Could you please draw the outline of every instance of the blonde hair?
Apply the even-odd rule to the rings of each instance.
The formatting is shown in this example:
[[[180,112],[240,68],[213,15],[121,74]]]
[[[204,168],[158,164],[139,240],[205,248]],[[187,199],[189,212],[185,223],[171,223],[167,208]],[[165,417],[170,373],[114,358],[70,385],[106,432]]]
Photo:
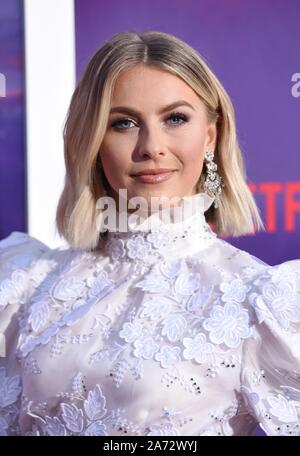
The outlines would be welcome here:
[[[173,35],[155,31],[145,32],[124,32],[112,36],[92,57],[72,96],[64,128],[64,149],[66,169],[65,185],[58,204],[56,219],[58,231],[73,248],[93,250],[99,245],[100,234],[96,222],[100,209],[96,209],[96,201],[110,188],[101,166],[99,152],[107,127],[111,101],[114,85],[121,72],[139,64],[150,66],[169,72],[181,78],[197,93],[206,106],[208,120],[217,125],[217,142],[214,154],[214,160],[218,166],[218,172],[222,176],[224,184],[218,210],[212,205],[205,214],[207,222],[213,224],[215,232],[221,236],[236,236],[253,233],[264,228],[256,203],[246,182],[244,163],[236,133],[234,108],[227,92],[199,53],[190,46]],[[205,177],[204,167],[198,182],[198,188],[202,188]]]

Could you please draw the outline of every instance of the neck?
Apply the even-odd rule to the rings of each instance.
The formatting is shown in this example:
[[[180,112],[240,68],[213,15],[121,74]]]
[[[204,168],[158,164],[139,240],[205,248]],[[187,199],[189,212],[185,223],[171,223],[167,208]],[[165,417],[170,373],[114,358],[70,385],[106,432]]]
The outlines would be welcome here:
[[[170,211],[160,210],[149,216],[142,217],[141,214],[132,214],[130,218],[125,212],[127,223],[124,230],[121,225],[113,230],[108,230],[106,239],[103,239],[103,247],[113,260],[128,261],[139,261],[143,263],[152,263],[160,259],[187,255],[208,245],[216,236],[206,221],[204,213],[210,206],[214,199],[203,193],[199,193],[194,195],[182,198],[185,202],[175,207]]]

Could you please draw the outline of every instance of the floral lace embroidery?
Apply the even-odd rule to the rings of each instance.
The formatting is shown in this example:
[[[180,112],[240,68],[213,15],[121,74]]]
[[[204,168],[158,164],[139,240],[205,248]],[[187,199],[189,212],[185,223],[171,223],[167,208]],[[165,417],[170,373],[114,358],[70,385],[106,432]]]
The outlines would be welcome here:
[[[68,403],[62,400],[59,404],[59,412],[54,416],[41,414],[42,409],[39,404],[35,404],[25,398],[25,401],[27,414],[34,418],[34,423],[31,431],[26,433],[26,435],[38,435],[61,436],[74,435],[97,436],[103,436],[108,435],[112,429],[117,430],[119,434],[141,435],[141,428],[127,419],[125,410],[118,409],[108,412],[107,406],[107,402],[100,385],[96,384],[94,388],[87,393],[85,385],[85,378],[81,372],[75,375],[73,380],[71,393],[62,393],[57,396],[68,400]]]
[[[20,397],[22,389],[21,386],[21,380],[19,374],[9,378],[6,374],[6,369],[2,367],[0,369],[0,435],[4,436],[9,434],[11,435],[18,434],[19,430],[17,422],[19,412],[18,408],[17,403]]]
[[[216,355],[224,354],[224,350],[218,350],[216,346],[222,345],[228,349],[238,348],[242,340],[251,336],[251,332],[248,311],[240,304],[245,300],[250,287],[244,284],[238,277],[233,280],[221,283],[219,297],[216,290],[214,302],[212,299],[212,292],[214,287],[201,287],[201,273],[192,273],[183,259],[171,261],[165,261],[153,267],[148,274],[135,284],[135,288],[140,288],[145,292],[144,298],[137,314],[132,321],[125,321],[118,336],[133,347],[132,353],[136,358],[148,360],[152,359],[158,361],[161,367],[165,369],[176,365],[183,360],[194,360],[200,364],[207,362],[212,362]],[[224,305],[218,304],[224,301]]]
[[[260,291],[249,294],[249,302],[255,309],[259,323],[265,320],[277,322],[285,329],[289,329],[291,323],[300,322],[300,289],[297,290],[297,284],[300,280],[300,271],[293,271],[288,264],[284,264],[277,267],[269,268],[254,281],[254,283]]]
[[[107,240],[103,246],[105,251],[113,260],[126,261],[130,261],[135,260],[144,263],[153,263],[160,259],[165,259],[170,253],[170,248],[176,252],[177,244],[184,240],[188,240],[192,242],[193,237],[195,242],[200,247],[201,245],[208,246],[208,244],[216,239],[216,235],[206,223],[191,220],[190,225],[181,233],[172,232],[160,227],[160,230],[146,231],[137,231],[136,233],[128,232],[109,232]]]
[[[27,285],[28,281],[28,273],[25,271],[20,269],[13,271],[10,279],[5,279],[0,285],[0,310],[2,310],[9,304],[24,304],[26,301],[26,296],[23,296],[26,290]]]
[[[186,348],[183,352],[183,356],[187,359],[194,359],[199,364],[207,362],[207,355],[213,352],[214,348],[212,344],[206,342],[206,335],[202,333],[198,333],[194,338],[195,339],[189,338],[183,338],[183,343]]]
[[[278,333],[278,322],[286,335],[296,335],[296,323],[300,321],[299,305],[300,271],[296,271],[288,264],[256,270],[250,267],[242,268],[239,275],[211,264],[205,259],[186,257],[161,261],[154,265],[144,264],[144,260],[150,253],[165,248],[171,238],[164,238],[165,232],[132,238],[128,246],[118,242],[118,255],[115,264],[129,255],[136,257],[123,276],[116,274],[117,268],[90,262],[86,277],[80,255],[74,259],[70,271],[70,258],[65,262],[67,270],[56,269],[52,277],[44,271],[28,275],[26,279],[35,288],[42,282],[29,307],[22,306],[20,326],[22,336],[19,342],[25,356],[29,355],[23,362],[23,375],[44,376],[32,350],[40,344],[49,344],[50,358],[61,355],[67,345],[88,343],[96,334],[104,344],[99,351],[87,354],[90,366],[103,360],[112,362],[105,375],[110,377],[116,388],[120,388],[124,380],[131,382],[145,378],[144,368],[151,359],[162,369],[160,380],[164,388],[169,389],[179,386],[188,393],[199,396],[209,394],[206,382],[213,384],[216,377],[223,379],[225,371],[229,373],[237,366],[234,379],[239,378],[243,342],[255,333],[253,324],[265,322]],[[161,416],[157,416],[143,427],[129,421],[126,410],[110,410],[100,383],[87,393],[83,374],[79,373],[74,377],[71,392],[59,393],[60,407],[59,413],[52,416],[48,402],[34,403],[24,396],[24,407],[35,420],[31,433],[35,435],[105,435],[113,429],[119,433],[138,435],[179,435],[182,422],[188,423],[190,417],[183,417],[180,410],[167,407]],[[272,373],[288,383],[280,386],[280,391],[273,389],[268,366],[264,369],[258,368],[250,372],[241,387],[241,392],[249,411],[259,420],[267,433],[282,435],[300,435],[300,390],[295,387],[300,375],[293,370],[284,374],[275,366]],[[116,304],[113,316],[118,316],[115,321],[111,316],[94,312],[91,325],[83,332],[75,333],[69,328],[82,319],[97,302],[127,280],[133,270],[139,274],[146,274],[131,285],[129,297]],[[0,373],[0,396],[11,398],[11,403],[1,402],[0,427],[3,436],[11,431],[17,433],[18,402],[21,390],[19,376],[8,378],[3,367]],[[210,409],[210,418],[214,424],[206,423],[206,428],[201,435],[231,435],[233,431],[229,421],[237,412],[237,405],[234,400],[227,410]],[[24,303],[29,299],[18,288],[27,272],[19,269],[21,279],[17,284],[17,274],[1,284],[5,304]],[[192,361],[197,364],[197,375],[188,376],[182,361]],[[207,266],[215,269],[210,280]],[[93,403],[99,412],[93,415]],[[81,274],[74,274],[77,265]],[[111,272],[119,281],[112,280]]]
[[[81,372],[75,375],[73,380],[71,393],[61,393],[57,395],[68,402],[62,401],[59,405],[59,411],[55,416],[41,415],[42,410],[47,409],[47,403],[40,404],[31,402],[25,396],[23,399],[23,408],[34,420],[31,431],[27,432],[26,435],[38,435],[61,436],[74,435],[97,436],[103,436],[110,435],[113,430],[120,435],[141,435],[158,436],[163,435],[167,436],[180,435],[179,429],[193,421],[193,417],[187,417],[180,410],[176,410],[167,406],[163,406],[161,415],[150,420],[149,424],[145,426],[135,424],[126,417],[126,410],[117,408],[108,412],[107,401],[100,385],[96,384],[94,388],[87,392],[85,385],[85,378]]]
[[[63,295],[64,299],[69,298],[73,304],[70,309],[66,305],[66,300],[62,302],[61,288],[56,289],[57,284],[56,276],[49,276],[41,288],[39,293],[33,299],[33,304],[29,311],[27,327],[19,341],[19,351],[21,356],[25,356],[37,346],[41,344],[44,345],[48,343],[52,337],[56,336],[63,327],[73,325],[85,315],[88,311],[114,288],[114,282],[109,279],[106,271],[102,271],[96,278],[86,280],[89,287],[86,300],[82,299],[77,299],[78,293],[82,293],[86,290],[84,282],[69,280],[71,281],[64,280],[64,284],[68,283],[68,287],[64,290]],[[58,311],[51,321],[49,326],[38,335],[34,335],[30,334],[30,328],[35,331],[49,323],[50,312],[49,307],[49,289],[52,290],[52,309],[57,309]]]
[[[210,317],[204,321],[203,326],[209,333],[210,340],[217,345],[224,343],[227,347],[234,348],[238,347],[242,339],[245,339],[251,336],[251,329],[249,326],[249,317],[247,309],[242,309],[236,302],[226,302],[224,307],[217,305],[212,309]]]
[[[269,435],[271,429],[272,435],[300,435],[300,389],[284,385],[279,386],[284,394],[284,395],[274,389],[269,389],[268,394],[261,394],[265,386],[269,386],[269,381],[268,377],[263,370],[252,370],[245,366],[242,371],[242,381],[241,391],[250,411],[251,411],[260,423],[260,427]]]

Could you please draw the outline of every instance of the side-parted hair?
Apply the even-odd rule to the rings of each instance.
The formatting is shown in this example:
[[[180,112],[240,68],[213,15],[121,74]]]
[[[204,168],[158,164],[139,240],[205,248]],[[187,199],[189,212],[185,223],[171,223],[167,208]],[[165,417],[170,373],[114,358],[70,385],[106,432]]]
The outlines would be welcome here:
[[[199,53],[186,43],[174,36],[163,32],[153,31],[140,32],[130,31],[114,35],[100,47],[90,60],[72,96],[63,131],[66,172],[64,188],[57,207],[56,222],[59,234],[63,236],[73,248],[93,250],[99,246],[100,234],[96,221],[101,210],[95,207],[97,200],[109,190],[109,185],[103,171],[99,151],[107,129],[112,96],[115,83],[121,72],[140,64],[157,68],[168,72],[181,78],[196,92],[205,105],[208,121],[217,124],[217,141],[214,153],[214,160],[218,166],[218,172],[222,177],[225,185],[222,189],[219,208],[215,209],[213,205],[205,212],[206,221],[214,226],[214,231],[221,236],[237,236],[254,233],[260,229],[264,229],[257,205],[247,184],[243,158],[237,139],[234,108],[227,92]],[[204,167],[198,182],[198,188],[202,189],[206,174]]]

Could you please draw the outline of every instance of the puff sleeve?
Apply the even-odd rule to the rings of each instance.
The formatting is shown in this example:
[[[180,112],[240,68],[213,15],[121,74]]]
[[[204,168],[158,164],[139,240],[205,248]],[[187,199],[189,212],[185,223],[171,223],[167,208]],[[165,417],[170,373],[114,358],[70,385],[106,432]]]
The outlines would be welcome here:
[[[253,415],[267,435],[300,435],[300,260],[292,260],[275,266],[270,266],[259,272],[251,279],[251,289],[248,296],[249,309],[252,320],[252,336],[244,341],[241,371],[241,392],[250,414]]]
[[[21,385],[20,364],[17,359],[16,354],[16,346],[19,334],[20,314],[24,308],[30,296],[30,273],[31,267],[35,261],[52,250],[41,242],[25,233],[14,231],[8,237],[0,241],[0,435],[18,435],[18,417],[20,409],[20,399],[22,390]]]
[[[25,298],[28,285],[29,274],[28,273],[30,266],[33,262],[51,249],[41,242],[25,233],[16,231],[11,233],[8,237],[0,241],[0,356],[5,356],[5,340],[3,332],[4,327],[7,326],[7,320],[11,318],[16,308],[24,303]]]
[[[23,232],[14,231],[7,237],[1,240],[0,241],[0,282],[15,269],[28,267],[31,263],[45,252],[50,251],[49,247],[33,237]]]

